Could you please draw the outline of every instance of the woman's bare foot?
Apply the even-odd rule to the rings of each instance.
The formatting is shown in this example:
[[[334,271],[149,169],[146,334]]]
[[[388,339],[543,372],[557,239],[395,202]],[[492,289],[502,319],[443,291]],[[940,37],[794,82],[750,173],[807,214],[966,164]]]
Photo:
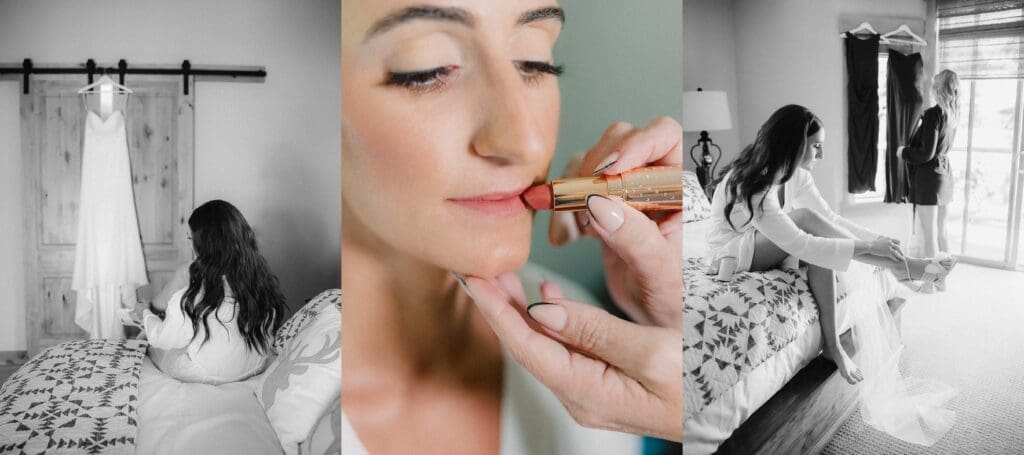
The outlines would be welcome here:
[[[839,344],[836,343],[833,345],[826,344],[823,350],[824,356],[835,363],[841,375],[852,385],[861,382],[864,378],[863,374],[853,361],[845,352]]]

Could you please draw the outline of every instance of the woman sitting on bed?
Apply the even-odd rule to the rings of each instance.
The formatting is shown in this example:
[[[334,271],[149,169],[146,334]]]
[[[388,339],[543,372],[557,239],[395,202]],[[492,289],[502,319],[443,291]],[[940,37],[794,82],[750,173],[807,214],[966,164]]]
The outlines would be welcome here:
[[[270,352],[273,335],[283,322],[286,311],[285,300],[278,288],[278,281],[257,249],[254,233],[240,212],[228,202],[215,200],[206,203],[195,210],[188,220],[195,257],[193,262],[182,267],[153,303],[153,308],[166,314],[161,317],[146,309],[143,321],[151,358],[162,371],[182,381],[218,384],[243,380],[261,371]]]
[[[841,347],[836,322],[835,271],[846,271],[851,259],[888,269],[901,281],[918,281],[926,285],[942,284],[955,263],[951,258],[933,259],[908,258],[902,254],[899,241],[879,235],[838,215],[831,210],[815,186],[810,171],[821,157],[825,133],[822,122],[805,107],[790,104],[777,110],[759,130],[756,138],[724,172],[712,198],[712,228],[708,235],[712,268],[715,274],[732,267],[737,271],[764,271],[778,267],[788,257],[793,256],[808,266],[808,285],[818,305],[825,355],[835,363],[843,377],[852,384],[862,381],[864,376]]]

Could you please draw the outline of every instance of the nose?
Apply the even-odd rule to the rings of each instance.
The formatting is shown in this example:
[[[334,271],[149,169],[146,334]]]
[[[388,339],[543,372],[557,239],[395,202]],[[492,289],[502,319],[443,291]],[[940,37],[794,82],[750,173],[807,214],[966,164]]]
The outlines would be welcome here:
[[[484,157],[499,164],[517,164],[528,163],[541,158],[547,153],[540,123],[543,116],[531,107],[529,88],[521,78],[516,67],[503,68],[499,65],[493,65],[482,87],[482,122],[473,139],[473,147],[477,155]]]

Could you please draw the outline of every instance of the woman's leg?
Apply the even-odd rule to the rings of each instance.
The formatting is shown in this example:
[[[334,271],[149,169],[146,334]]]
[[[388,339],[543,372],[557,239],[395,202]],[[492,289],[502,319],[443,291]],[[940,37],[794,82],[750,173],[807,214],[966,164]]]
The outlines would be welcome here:
[[[839,333],[837,325],[836,311],[835,274],[833,270],[812,265],[808,265],[808,283],[811,291],[815,298],[819,311],[819,321],[822,333],[824,355],[835,363],[841,375],[851,384],[855,384],[863,380],[863,374],[843,349],[839,341]]]
[[[836,226],[813,210],[805,209],[798,209],[789,213],[796,225],[802,230],[815,236],[829,238],[855,238],[854,236],[840,227]],[[888,270],[900,279],[920,279],[924,272],[928,261],[923,259],[908,257],[906,263],[885,257],[870,255],[862,255],[853,258],[859,262],[884,268]],[[755,248],[755,259],[757,253]]]
[[[923,246],[922,256],[927,257],[934,257],[937,253],[939,248],[936,223],[938,215],[938,206],[930,205],[919,205],[917,208],[917,215],[920,222]]]
[[[810,291],[819,309],[819,321],[821,329],[825,356],[834,362],[843,377],[853,385],[863,379],[862,373],[843,350],[839,342],[839,335],[836,323],[836,313],[835,272],[828,269],[808,264],[808,283]],[[755,233],[755,244],[751,267],[751,271],[766,271],[774,268],[789,255],[760,233]]]
[[[946,218],[948,213],[946,204],[937,205],[937,211],[936,226],[938,251],[944,253],[948,253],[949,249],[946,231]]]

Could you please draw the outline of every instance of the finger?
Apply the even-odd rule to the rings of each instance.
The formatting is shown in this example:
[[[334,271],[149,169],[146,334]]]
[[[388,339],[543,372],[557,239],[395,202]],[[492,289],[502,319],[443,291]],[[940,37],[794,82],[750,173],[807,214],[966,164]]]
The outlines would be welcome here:
[[[577,176],[587,176],[595,174],[600,167],[605,166],[618,160],[618,147],[623,141],[627,134],[628,134],[636,129],[632,124],[625,122],[616,122],[606,129],[598,143],[587,152],[582,162]]]
[[[669,252],[675,251],[662,234],[658,226],[643,213],[625,204],[619,198],[593,195],[587,197],[587,204],[592,227],[605,244],[618,256],[622,259],[635,275],[646,283],[657,283],[652,287],[675,286],[668,289],[681,289],[681,275],[677,266],[679,260],[678,255]]]
[[[664,116],[655,119],[642,129],[630,132],[616,148],[618,154],[614,163],[609,164],[600,172],[607,175],[619,174],[628,170],[652,164],[676,165],[682,163],[682,128],[676,120],[670,117]]]
[[[518,275],[512,272],[506,272],[496,277],[496,282],[505,293],[511,297],[520,307],[525,309],[527,305],[526,297],[524,289]]]
[[[476,277],[466,277],[464,281],[468,293],[488,323],[516,361],[529,371],[539,380],[558,394],[571,386],[571,372],[567,367],[570,363],[570,352],[556,341],[530,328],[514,305],[509,304],[509,295],[490,282]]]
[[[658,226],[659,230],[663,236],[668,237],[673,234],[683,230],[683,215],[682,211],[675,211],[674,213],[658,222]]]
[[[528,309],[529,316],[540,323],[556,339],[576,349],[602,360],[623,371],[628,375],[641,381],[664,379],[655,377],[661,370],[651,362],[662,352],[659,348],[673,348],[671,330],[652,326],[643,326],[620,319],[599,308],[567,299],[553,299],[549,301],[531,304]]]
[[[545,281],[540,285],[540,290],[541,298],[545,300],[545,301],[549,300],[560,299],[564,298],[564,295],[558,286],[554,283],[550,281]]]

